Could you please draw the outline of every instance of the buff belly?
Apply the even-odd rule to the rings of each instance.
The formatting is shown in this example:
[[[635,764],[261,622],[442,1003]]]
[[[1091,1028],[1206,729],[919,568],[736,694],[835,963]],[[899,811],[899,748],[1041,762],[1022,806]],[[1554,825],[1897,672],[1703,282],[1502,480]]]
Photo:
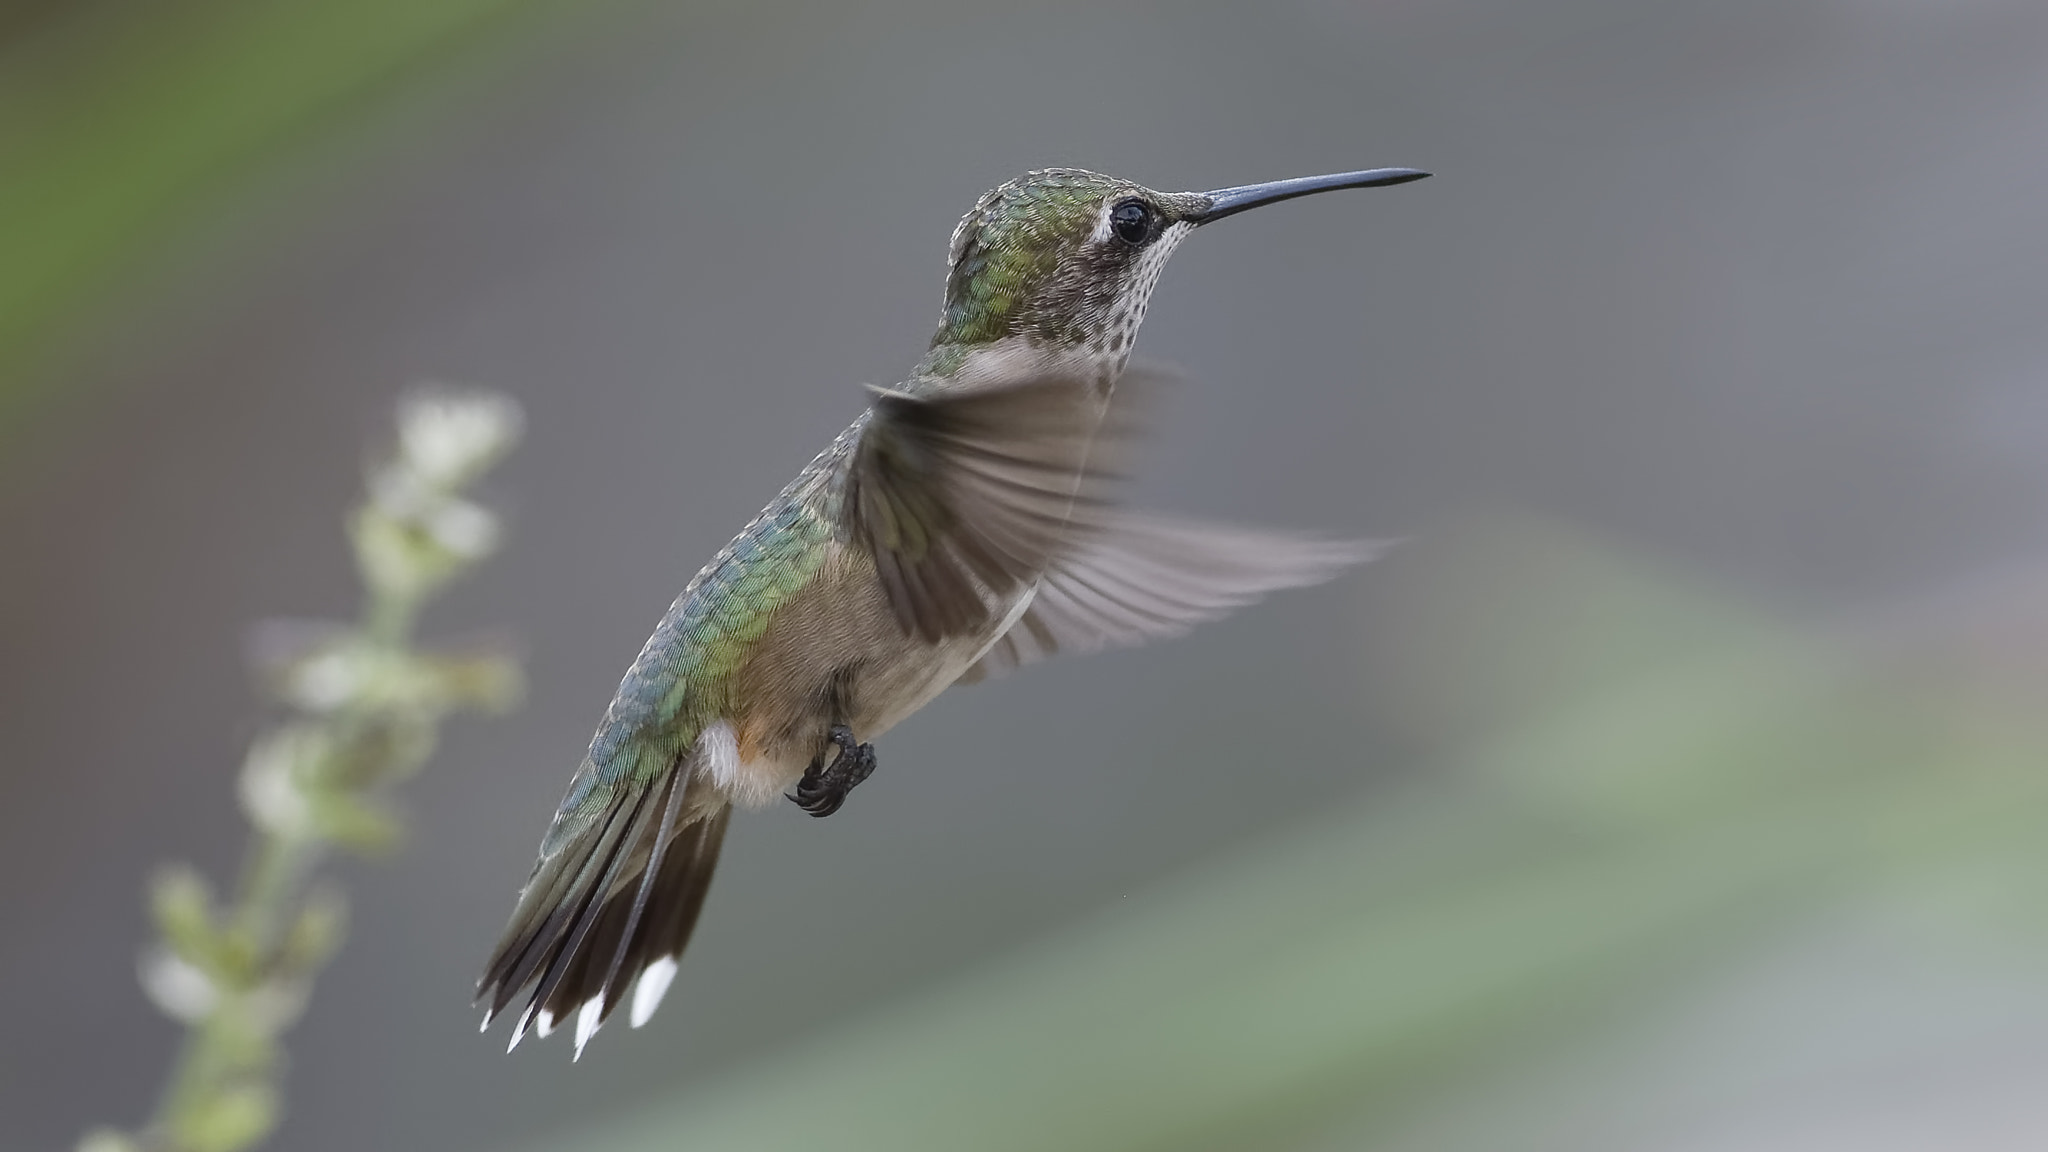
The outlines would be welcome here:
[[[811,763],[834,752],[826,732],[835,723],[847,723],[858,741],[873,741],[955,682],[1014,622],[1029,603],[1031,588],[998,605],[987,632],[931,644],[906,635],[895,619],[865,558],[840,548],[822,569],[819,578],[777,610],[754,653],[735,677],[730,717],[703,733],[700,756],[730,802],[755,807],[769,804],[794,787]]]

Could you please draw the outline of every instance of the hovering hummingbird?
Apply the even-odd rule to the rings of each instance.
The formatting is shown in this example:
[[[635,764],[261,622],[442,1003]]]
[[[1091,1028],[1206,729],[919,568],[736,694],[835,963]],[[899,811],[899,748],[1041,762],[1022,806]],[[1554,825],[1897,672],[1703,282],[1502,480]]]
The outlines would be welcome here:
[[[1144,372],[1125,372],[1134,338],[1165,260],[1196,227],[1261,205],[1329,190],[1402,184],[1429,174],[1392,167],[1190,193],[1164,193],[1077,168],[1036,171],[986,193],[953,231],[941,327],[906,381],[873,391],[872,404],[689,583],[628,669],[543,839],[538,860],[477,989],[489,1021],[530,987],[511,1045],[533,1025],[543,1037],[573,1013],[577,1054],[632,987],[631,1024],[643,1025],[664,997],[704,900],[732,809],[787,797],[812,816],[830,816],[876,768],[872,741],[952,683],[970,683],[1049,656],[1172,636],[1277,589],[1314,584],[1375,553],[1375,546],[1140,515],[1118,509],[1109,497]]]

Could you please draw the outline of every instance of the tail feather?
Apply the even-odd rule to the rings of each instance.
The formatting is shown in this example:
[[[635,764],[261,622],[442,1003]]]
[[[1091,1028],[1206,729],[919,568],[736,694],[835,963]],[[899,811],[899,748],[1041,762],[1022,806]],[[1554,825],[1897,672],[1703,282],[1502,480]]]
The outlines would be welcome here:
[[[670,770],[655,789],[641,789],[626,817],[613,825],[625,830],[612,837],[599,880],[582,891],[571,928],[553,952],[531,1001],[555,1020],[565,1019],[570,1009],[579,1008],[593,997],[582,992],[595,982],[601,995],[601,981],[592,981],[596,963],[610,960],[629,915],[621,905],[622,888],[636,873],[629,866],[638,848],[651,855],[665,846],[651,836],[658,812],[666,808],[666,799],[675,790],[682,771]],[[578,1015],[578,1053],[596,1022],[588,1024]]]
[[[577,1024],[577,1054],[638,978],[643,986],[635,998],[634,1023],[643,1022],[673,974],[676,960],[695,923],[713,873],[730,808],[698,794],[703,787],[687,762],[665,774],[653,787],[624,788],[601,813],[573,832],[559,849],[542,856],[489,963],[476,995],[491,1019],[532,987],[510,1043],[515,1047],[531,1023],[544,1035],[573,1015]]]
[[[556,852],[543,852],[519,899],[512,918],[488,964],[476,998],[489,1002],[490,1017],[502,1011],[527,985],[542,977],[562,950],[565,939],[597,890],[599,877],[610,865],[619,840],[632,821],[633,812],[642,796],[622,793]],[[539,1005],[529,1004],[528,1018]]]
[[[722,805],[715,813],[688,826],[671,845],[652,889],[662,896],[651,903],[642,924],[622,956],[618,972],[638,975],[631,1018],[634,1028],[644,1024],[662,998],[699,917],[714,872],[731,809]],[[608,1014],[623,996],[627,982],[621,978],[607,993],[603,1011]]]

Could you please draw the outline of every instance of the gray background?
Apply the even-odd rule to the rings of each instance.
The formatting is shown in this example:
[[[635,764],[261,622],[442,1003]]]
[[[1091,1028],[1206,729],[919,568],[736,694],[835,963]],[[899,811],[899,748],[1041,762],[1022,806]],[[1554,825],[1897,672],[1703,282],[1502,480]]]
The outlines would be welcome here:
[[[176,1038],[134,989],[143,875],[169,857],[227,876],[243,835],[229,800],[239,754],[261,722],[236,639],[254,618],[350,614],[355,593],[337,521],[397,392],[421,378],[490,384],[526,402],[531,438],[490,487],[514,528],[510,549],[430,615],[429,633],[513,632],[530,660],[530,703],[510,720],[457,723],[432,769],[406,791],[413,836],[390,863],[344,868],[356,911],[351,938],[293,1039],[291,1149],[495,1147],[728,1067],[1109,905],[1124,892],[1398,774],[1401,741],[1360,718],[1361,654],[1379,629],[1373,585],[1404,558],[1250,611],[1167,648],[1115,654],[948,696],[885,740],[879,774],[828,822],[782,807],[737,822],[697,941],[656,1027],[608,1030],[576,1068],[559,1040],[501,1058],[502,1033],[478,1040],[466,997],[562,786],[619,674],[679,586],[861,404],[857,384],[897,379],[935,322],[947,232],[980,190],[1035,165],[1079,164],[1174,190],[1388,164],[1433,169],[1430,182],[1280,205],[1202,232],[1172,262],[1139,349],[1192,370],[1147,461],[1144,498],[1183,511],[1415,539],[1503,506],[1565,519],[1798,618],[1826,618],[2048,554],[2048,331],[2041,318],[2048,273],[2048,8],[2016,1],[1646,5],[1611,2],[1348,5],[1307,0],[1252,6],[801,4],[754,9],[616,3],[435,75],[270,175],[109,320],[66,372],[72,394],[0,468],[0,766],[0,1147],[62,1147],[88,1124],[140,1115]]]

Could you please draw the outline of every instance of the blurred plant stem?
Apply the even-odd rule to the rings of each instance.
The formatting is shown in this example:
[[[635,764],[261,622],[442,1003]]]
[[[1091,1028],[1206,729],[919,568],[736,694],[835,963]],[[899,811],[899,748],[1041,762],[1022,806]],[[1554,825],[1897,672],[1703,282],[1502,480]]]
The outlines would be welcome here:
[[[189,865],[169,866],[154,881],[151,904],[161,938],[143,958],[142,982],[156,1004],[191,1029],[153,1119],[136,1135],[102,1130],[86,1136],[81,1152],[239,1152],[266,1138],[281,1117],[282,1034],[300,1015],[318,971],[344,938],[346,906],[339,891],[311,876],[331,848],[373,853],[393,843],[398,825],[383,801],[386,789],[424,766],[442,718],[457,708],[508,708],[520,691],[519,669],[509,657],[493,650],[425,651],[409,645],[418,611],[429,597],[495,551],[500,535],[495,517],[463,492],[512,447],[520,431],[520,413],[511,400],[488,394],[422,396],[402,405],[397,449],[370,473],[367,497],[348,522],[366,597],[359,624],[275,623],[258,630],[254,656],[268,690],[294,714],[255,741],[242,770],[239,796],[254,833],[236,890],[224,905]]]

